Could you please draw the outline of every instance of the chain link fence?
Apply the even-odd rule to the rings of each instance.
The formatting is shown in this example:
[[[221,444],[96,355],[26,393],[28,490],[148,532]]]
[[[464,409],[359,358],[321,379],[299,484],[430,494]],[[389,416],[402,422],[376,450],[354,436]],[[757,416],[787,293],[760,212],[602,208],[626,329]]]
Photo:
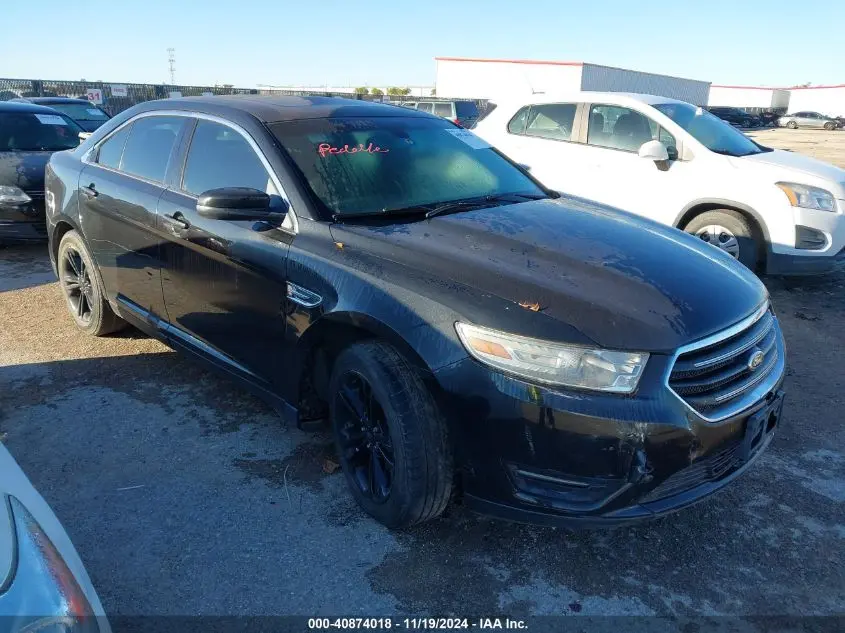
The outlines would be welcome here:
[[[321,92],[263,88],[247,89],[230,86],[196,86],[156,84],[110,83],[99,82],[29,79],[14,79],[0,78],[0,101],[30,97],[53,96],[89,99],[112,116],[139,103],[152,100],[184,96],[200,96],[246,94],[256,95],[260,94],[298,96],[332,96],[374,101],[383,101],[382,96],[332,92]],[[408,101],[439,101],[436,97],[393,96],[389,95],[390,102],[397,103]],[[475,101],[481,110],[484,102]]]

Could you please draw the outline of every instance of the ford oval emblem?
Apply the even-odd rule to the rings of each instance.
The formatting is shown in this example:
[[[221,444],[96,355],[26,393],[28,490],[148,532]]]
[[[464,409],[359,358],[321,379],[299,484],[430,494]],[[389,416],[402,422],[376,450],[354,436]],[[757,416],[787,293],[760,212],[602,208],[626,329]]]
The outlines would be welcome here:
[[[763,352],[760,349],[756,348],[750,353],[748,360],[747,367],[749,371],[754,371],[763,363],[765,356]]]

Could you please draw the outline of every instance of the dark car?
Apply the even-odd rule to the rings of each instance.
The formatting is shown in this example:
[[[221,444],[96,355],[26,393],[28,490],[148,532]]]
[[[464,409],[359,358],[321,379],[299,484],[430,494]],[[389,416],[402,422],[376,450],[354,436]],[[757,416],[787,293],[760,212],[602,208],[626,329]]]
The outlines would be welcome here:
[[[474,101],[461,101],[427,100],[423,99],[418,101],[409,101],[399,104],[399,105],[417,110],[445,118],[462,127],[467,128],[472,128],[479,119],[479,111],[477,105]]]
[[[369,514],[390,527],[410,525],[440,515],[456,489],[470,506],[498,516],[547,523],[617,524],[649,518],[689,505],[735,479],[768,445],[780,419],[785,356],[782,336],[763,284],[732,258],[688,235],[608,207],[552,193],[483,140],[441,118],[380,104],[327,98],[221,96],[147,102],[118,115],[72,152],[56,153],[47,170],[50,249],[72,317],[87,334],[102,335],[128,322],[236,379],[272,403],[292,424],[326,419],[333,429],[340,462],[353,495]]]
[[[110,116],[103,110],[85,99],[62,97],[22,97],[14,101],[23,101],[45,106],[52,108],[70,117],[86,132],[92,132],[109,120]]]
[[[44,177],[46,164],[53,152],[78,146],[81,129],[67,116],[46,107],[25,103],[0,102],[0,244],[26,240],[45,240],[46,234],[44,206]]]
[[[727,107],[711,106],[706,109],[718,118],[737,126],[747,128],[754,127],[759,124],[759,119],[754,115],[748,113],[738,108],[732,107]]]

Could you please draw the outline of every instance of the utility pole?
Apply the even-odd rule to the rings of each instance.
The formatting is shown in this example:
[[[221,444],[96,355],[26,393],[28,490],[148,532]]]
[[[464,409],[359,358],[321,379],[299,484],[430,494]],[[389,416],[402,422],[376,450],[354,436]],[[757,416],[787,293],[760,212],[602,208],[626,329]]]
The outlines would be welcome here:
[[[175,48],[167,48],[169,65],[170,81],[171,85],[175,85]]]

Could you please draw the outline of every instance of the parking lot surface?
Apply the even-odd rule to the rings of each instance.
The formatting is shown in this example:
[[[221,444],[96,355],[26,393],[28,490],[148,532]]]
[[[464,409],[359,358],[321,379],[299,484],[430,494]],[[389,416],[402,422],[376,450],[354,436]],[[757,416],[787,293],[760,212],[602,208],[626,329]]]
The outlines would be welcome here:
[[[763,145],[771,147],[793,151],[809,155],[845,169],[845,130],[828,131],[824,130],[799,129],[795,130],[784,128],[768,128],[766,129],[746,131],[747,135]]]
[[[637,528],[581,532],[517,525],[480,517],[456,505],[439,521],[394,534],[363,515],[348,495],[342,475],[332,471],[330,436],[288,428],[265,404],[134,330],[98,340],[79,334],[69,319],[43,245],[0,250],[0,430],[8,447],[63,522],[82,557],[108,613],[115,615],[216,614],[475,615],[581,614],[765,615],[845,613],[845,378],[841,354],[845,332],[845,275],[802,281],[766,280],[789,347],[784,422],[768,451],[746,475],[716,497],[680,513]],[[774,144],[773,137],[811,138],[816,133],[787,130],[760,131],[760,142]]]

